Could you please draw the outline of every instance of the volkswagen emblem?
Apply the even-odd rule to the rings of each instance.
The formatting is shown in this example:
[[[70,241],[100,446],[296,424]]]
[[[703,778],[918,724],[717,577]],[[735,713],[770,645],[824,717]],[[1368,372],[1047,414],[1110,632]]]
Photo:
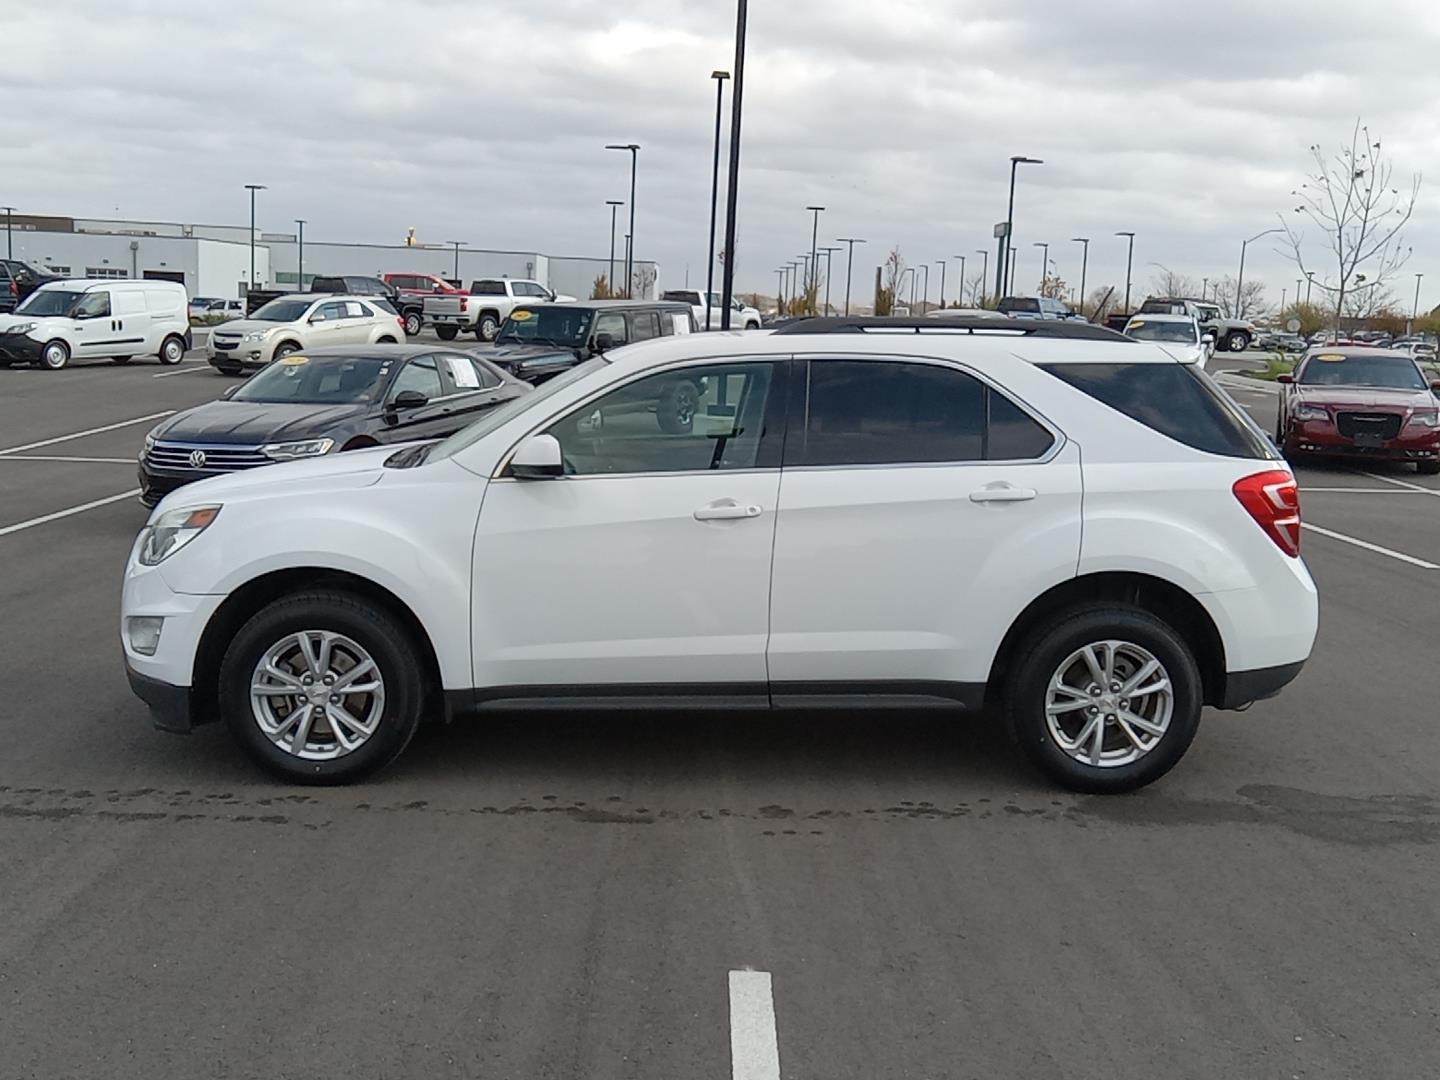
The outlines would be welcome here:
[[[207,461],[206,453],[202,450],[196,449],[191,452],[189,456],[189,463],[192,468],[199,469],[204,467]]]

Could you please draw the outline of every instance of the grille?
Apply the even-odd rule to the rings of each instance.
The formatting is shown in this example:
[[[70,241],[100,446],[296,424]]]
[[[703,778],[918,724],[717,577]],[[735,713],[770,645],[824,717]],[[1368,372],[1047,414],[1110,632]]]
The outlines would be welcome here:
[[[1377,435],[1386,440],[1395,439],[1400,432],[1402,417],[1398,414],[1386,413],[1342,412],[1337,413],[1337,428],[1340,435],[1352,439],[1358,434]]]
[[[157,442],[146,455],[146,464],[157,468],[214,472],[236,471],[269,464],[272,462],[260,453],[259,447],[228,444],[190,444]],[[192,464],[192,454],[198,451],[204,454],[204,463],[199,465]]]
[[[216,333],[213,337],[214,343],[216,348],[228,351],[239,347],[241,339],[240,335],[230,336],[223,336]]]

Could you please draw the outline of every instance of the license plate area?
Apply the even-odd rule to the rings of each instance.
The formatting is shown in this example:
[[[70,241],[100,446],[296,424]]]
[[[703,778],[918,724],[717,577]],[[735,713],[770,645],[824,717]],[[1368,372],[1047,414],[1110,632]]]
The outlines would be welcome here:
[[[1357,448],[1364,448],[1379,449],[1383,447],[1384,439],[1381,433],[1361,431],[1357,431],[1354,437],[1354,443]]]

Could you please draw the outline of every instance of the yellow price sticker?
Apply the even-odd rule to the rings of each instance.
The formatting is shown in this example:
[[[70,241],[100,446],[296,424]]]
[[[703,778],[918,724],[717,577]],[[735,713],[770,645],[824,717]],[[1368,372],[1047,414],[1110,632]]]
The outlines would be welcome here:
[[[308,363],[309,358],[301,354],[295,354],[293,353],[279,359],[277,363],[284,366],[299,366]]]
[[[1326,353],[1315,356],[1317,360],[1325,362],[1336,362],[1343,361],[1347,358],[1343,354],[1333,353]]]
[[[1142,320],[1134,320],[1129,324],[1129,328],[1140,328],[1145,326],[1147,324]]]
[[[512,312],[510,318],[515,321],[520,322],[528,321],[534,317],[534,313],[530,311],[521,309],[523,310],[516,310]]]

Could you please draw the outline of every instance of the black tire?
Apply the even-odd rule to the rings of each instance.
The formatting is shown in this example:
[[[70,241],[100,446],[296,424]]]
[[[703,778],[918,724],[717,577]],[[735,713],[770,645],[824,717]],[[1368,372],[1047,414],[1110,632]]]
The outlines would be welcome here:
[[[279,344],[276,348],[272,357],[272,361],[276,361],[299,351],[301,347],[297,343],[290,341],[286,341]]]
[[[47,370],[59,370],[64,368],[69,362],[71,355],[68,345],[63,341],[57,339],[47,343],[42,350],[37,365]]]
[[[1232,352],[1243,352],[1249,347],[1251,339],[1248,334],[1241,331],[1235,331],[1226,335],[1224,342],[1225,350]]]
[[[484,312],[478,318],[475,331],[477,339],[482,342],[492,342],[498,334],[500,325],[497,314],[490,312]]]
[[[404,313],[403,317],[404,323],[404,332],[408,338],[418,336],[421,332],[423,328],[423,319],[420,312],[412,310]]]
[[[159,350],[158,357],[161,364],[167,366],[179,365],[183,360],[185,352],[185,343],[182,338],[173,335],[166,338]]]
[[[434,329],[438,337],[444,341],[452,341],[457,337],[459,330],[458,326],[448,325],[436,325]]]
[[[656,413],[657,424],[662,432],[679,435],[688,434],[693,430],[693,421],[699,406],[699,393],[695,384],[687,379],[676,379],[663,389],[657,402]]]
[[[1418,474],[1423,475],[1440,475],[1440,461],[1422,461],[1416,463],[1416,469]]]
[[[323,785],[347,783],[374,773],[393,761],[407,746],[419,726],[426,697],[426,669],[410,630],[384,609],[359,596],[341,591],[315,590],[276,600],[250,618],[233,638],[222,660],[218,683],[220,710],[223,720],[248,754],[272,774],[297,783]],[[268,650],[287,636],[304,630],[327,630],[346,636],[365,649],[373,659],[383,680],[384,702],[378,727],[357,749],[329,760],[305,760],[276,745],[261,729],[251,708],[250,685],[257,663]]]
[[[115,364],[121,366],[128,364],[133,358],[130,356],[114,356],[109,359]]]
[[[1098,604],[1067,610],[1034,631],[1020,647],[1004,688],[1005,708],[1010,731],[1024,753],[1042,773],[1065,788],[1082,793],[1107,794],[1132,791],[1153,782],[1170,770],[1186,752],[1197,730],[1203,702],[1202,681],[1195,658],[1183,638],[1168,624],[1147,612],[1118,604]],[[1131,643],[1149,652],[1162,665],[1173,693],[1170,723],[1149,750],[1129,764],[1103,766],[1077,761],[1055,741],[1046,719],[1046,700],[1051,680],[1070,656],[1088,644],[1114,640]],[[1117,725],[1106,725],[1102,734],[1106,747],[1125,738]],[[1085,717],[1077,716],[1075,723],[1085,722]]]

